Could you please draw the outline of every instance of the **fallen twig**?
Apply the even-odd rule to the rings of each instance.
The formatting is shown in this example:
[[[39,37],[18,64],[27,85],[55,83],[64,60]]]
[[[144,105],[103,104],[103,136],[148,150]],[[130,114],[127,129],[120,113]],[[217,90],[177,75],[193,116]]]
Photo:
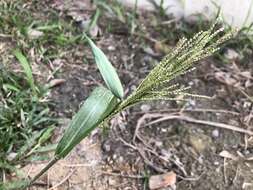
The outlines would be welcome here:
[[[250,135],[253,135],[253,131],[248,130],[234,126],[222,123],[215,122],[203,120],[199,120],[188,116],[182,115],[163,114],[162,114],[160,114],[160,118],[154,121],[150,122],[145,125],[146,126],[161,122],[163,121],[176,119],[181,120],[188,122],[200,124],[205,125],[207,125],[220,128],[227,129],[242,133]],[[157,114],[156,117],[159,117]]]
[[[252,97],[246,93],[243,89],[238,87],[237,89],[249,100],[252,102],[253,102],[253,97]]]
[[[152,168],[156,171],[162,173],[168,172],[167,171],[159,167],[154,165],[146,156],[144,151],[139,148],[137,149],[139,153],[143,159],[145,163],[146,164]]]
[[[183,112],[200,112],[207,113],[205,112],[212,113],[221,113],[235,115],[237,116],[241,114],[238,112],[228,110],[218,109],[209,109],[199,108],[195,108],[193,109],[183,109],[182,113]],[[160,112],[158,113],[173,112],[180,112],[181,108],[180,109],[178,108],[173,108],[169,109],[156,110],[144,111],[146,112],[142,111],[137,111],[132,113],[136,114],[140,114],[151,113],[155,113]]]
[[[160,168],[156,166],[146,157],[145,152],[138,147],[134,145],[127,142],[121,138],[119,140],[126,146],[127,146],[138,152],[146,164],[158,172],[165,173],[163,172],[167,172],[161,168]]]
[[[146,176],[136,175],[126,175],[119,173],[105,172],[104,171],[100,174],[105,175],[109,175],[119,177],[126,178],[139,179],[143,179],[148,178]]]

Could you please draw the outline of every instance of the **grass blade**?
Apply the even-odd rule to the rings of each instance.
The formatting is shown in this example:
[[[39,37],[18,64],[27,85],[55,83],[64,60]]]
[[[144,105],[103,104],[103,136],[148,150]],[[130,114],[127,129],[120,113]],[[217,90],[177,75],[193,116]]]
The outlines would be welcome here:
[[[25,72],[27,81],[29,84],[33,92],[36,93],[36,87],[34,82],[33,73],[32,75],[32,70],[29,63],[27,59],[22,53],[21,51],[17,49],[17,50],[14,51],[14,54],[17,59],[23,68],[24,72]]]
[[[124,93],[122,85],[117,73],[115,69],[105,55],[93,42],[89,37],[85,36],[92,50],[95,60],[95,61],[104,80],[109,89],[111,90],[114,95],[121,99],[123,98]]]
[[[15,161],[20,159],[20,158],[24,157],[27,152],[37,143],[37,141],[46,130],[45,128],[44,130],[37,132],[34,133],[27,141],[19,150],[15,158],[14,159]]]
[[[26,187],[29,183],[29,181],[27,180],[16,180],[18,181],[13,181],[6,183],[0,183],[0,189],[3,190],[17,190],[24,189],[24,187]]]
[[[89,135],[89,133],[103,121],[115,108],[118,104],[118,100],[110,91],[103,87],[97,87],[83,104],[79,111],[74,117],[71,122],[69,127],[66,130],[56,149],[55,153],[55,157],[59,159],[64,157],[84,138]]]

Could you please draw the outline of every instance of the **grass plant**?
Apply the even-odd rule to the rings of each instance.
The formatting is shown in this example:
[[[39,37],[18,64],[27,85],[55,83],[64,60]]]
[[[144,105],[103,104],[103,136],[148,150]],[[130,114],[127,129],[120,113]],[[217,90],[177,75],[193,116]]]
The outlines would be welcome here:
[[[203,97],[199,95],[194,95],[187,92],[190,87],[181,87],[180,84],[174,84],[173,80],[177,77],[191,71],[192,65],[200,60],[205,58],[211,55],[220,49],[219,46],[231,38],[235,32],[231,31],[224,33],[223,28],[217,30],[215,29],[216,23],[208,30],[199,32],[190,39],[183,38],[178,43],[174,50],[166,56],[164,58],[143,80],[134,92],[124,99],[119,99],[123,96],[118,96],[122,89],[122,87],[117,80],[108,80],[108,78],[115,77],[109,73],[114,71],[111,64],[102,51],[98,49],[92,41],[87,37],[86,37],[90,44],[98,67],[103,63],[104,68],[100,70],[108,88],[100,87],[96,88],[84,103],[77,114],[74,116],[70,125],[65,132],[56,149],[54,156],[50,163],[30,181],[27,182],[29,187],[33,183],[60,159],[65,157],[82,139],[88,136],[93,129],[108,122],[113,117],[125,109],[136,104],[147,101],[162,100],[174,100],[176,95],[181,94],[185,96],[190,96]]]
[[[78,43],[82,43],[85,39],[91,47],[97,65],[101,73],[107,87],[97,87],[83,104],[78,113],[74,116],[70,124],[56,148],[54,145],[55,154],[50,163],[37,175],[33,179],[15,182],[8,184],[0,184],[0,189],[21,189],[32,184],[60,159],[64,158],[83,138],[87,137],[94,128],[105,125],[112,118],[123,110],[135,105],[146,101],[165,100],[173,100],[177,99],[177,95],[203,97],[202,95],[189,94],[189,87],[175,83],[174,79],[194,69],[193,64],[219,51],[222,44],[232,37],[236,33],[233,31],[224,32],[223,28],[217,29],[216,23],[209,29],[207,29],[207,23],[201,21],[193,27],[189,24],[182,22],[181,27],[176,27],[172,24],[168,33],[168,27],[156,28],[161,35],[173,43],[181,38],[175,48],[167,55],[160,62],[143,80],[135,90],[129,96],[124,97],[124,90],[115,70],[105,55],[95,44],[91,39],[81,33],[76,35],[72,25],[58,18],[54,12],[50,13],[50,19],[46,18],[34,18],[30,10],[25,9],[22,1],[15,0],[13,1],[0,1],[0,32],[4,38],[11,39],[16,44],[14,48],[16,51],[12,52],[23,68],[23,75],[18,75],[8,70],[2,64],[0,71],[0,168],[14,172],[17,169],[13,166],[37,151],[51,137],[55,122],[50,113],[49,103],[41,101],[45,96],[46,90],[42,88],[38,85],[33,77],[32,70],[27,56],[29,51],[34,48],[36,55],[40,55],[41,61],[46,64],[55,58],[60,58],[66,53],[68,46],[72,47]],[[136,10],[126,19],[120,6],[111,7],[100,2],[100,6],[112,11],[122,23],[127,22],[131,29],[131,34],[136,30],[136,22],[137,14]],[[238,37],[231,40],[227,43],[232,47],[237,46],[242,54],[252,49],[252,37],[244,35],[242,30],[240,39],[242,43],[238,43]],[[95,25],[102,13],[98,10],[95,14],[90,26]],[[34,38],[31,38],[31,31],[36,31],[42,34]],[[16,153],[15,157],[10,161],[6,158],[12,152]]]

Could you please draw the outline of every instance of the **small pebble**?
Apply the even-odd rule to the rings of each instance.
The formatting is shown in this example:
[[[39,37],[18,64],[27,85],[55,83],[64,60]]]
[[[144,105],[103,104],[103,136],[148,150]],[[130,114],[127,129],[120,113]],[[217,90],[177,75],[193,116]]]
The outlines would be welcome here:
[[[250,151],[248,150],[246,150],[244,151],[243,152],[244,155],[249,155],[250,153]]]
[[[156,141],[155,144],[157,147],[161,147],[163,144],[164,143],[160,141]]]
[[[217,138],[219,137],[219,130],[216,129],[212,131],[212,137]]]
[[[105,152],[109,152],[111,149],[111,148],[110,144],[104,143],[103,145],[103,149]]]
[[[110,184],[108,185],[114,186],[118,183],[117,182],[115,179],[109,178],[108,182]]]
[[[251,107],[252,103],[247,101],[246,100],[243,104],[244,109],[245,108],[247,108]]]
[[[161,128],[161,132],[164,133],[168,132],[167,131],[167,129],[165,128]]]
[[[124,162],[124,159],[121,155],[118,160],[121,164],[122,163]]]
[[[8,161],[12,161],[17,155],[17,153],[12,152],[7,155],[7,159]]]
[[[227,49],[224,56],[228,59],[230,60],[234,60],[239,58],[239,55],[235,50],[231,49]]]
[[[215,166],[218,166],[219,164],[218,160],[217,162],[216,160],[214,163]]]
[[[117,156],[116,154],[113,154],[113,158],[112,156],[113,160],[116,160]]]
[[[115,51],[117,49],[113,46],[109,46],[108,49],[110,51]]]
[[[204,162],[203,156],[199,156],[201,157],[198,157],[198,160],[200,164],[203,164]]]
[[[38,30],[30,29],[30,31],[29,29],[27,33],[29,38],[30,39],[37,39],[44,35],[44,33]]]
[[[187,83],[190,85],[188,86],[193,86],[195,84],[193,83],[195,82],[191,81]]]
[[[150,111],[151,107],[151,106],[147,104],[143,104],[142,106],[141,104],[141,109],[143,112],[147,112]]]
[[[136,90],[137,86],[136,88],[136,85],[133,85],[129,88],[133,91]]]
[[[119,129],[120,127],[121,131],[125,131],[126,129],[126,125],[124,124],[119,124]]]

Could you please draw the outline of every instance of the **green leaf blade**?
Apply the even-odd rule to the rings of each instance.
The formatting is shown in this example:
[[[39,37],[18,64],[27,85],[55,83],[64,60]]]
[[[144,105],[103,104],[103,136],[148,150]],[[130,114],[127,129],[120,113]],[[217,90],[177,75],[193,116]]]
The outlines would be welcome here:
[[[36,89],[33,76],[31,67],[27,59],[22,53],[21,51],[17,49],[13,52],[15,56],[21,65],[26,75],[27,81],[32,89],[34,93],[35,91],[36,93]]]
[[[97,87],[88,98],[84,103],[78,112],[74,117],[71,122],[69,126],[66,130],[56,149],[55,154],[56,158],[62,158],[66,156],[82,139],[89,135],[91,131],[95,128],[113,111],[118,104],[118,98],[113,95],[110,91],[102,87]]]
[[[124,92],[121,82],[115,69],[107,58],[105,54],[97,47],[91,39],[86,36],[85,36],[92,50],[95,60],[95,61],[102,76],[106,84],[110,90],[111,90],[114,95],[121,99],[123,98]]]

